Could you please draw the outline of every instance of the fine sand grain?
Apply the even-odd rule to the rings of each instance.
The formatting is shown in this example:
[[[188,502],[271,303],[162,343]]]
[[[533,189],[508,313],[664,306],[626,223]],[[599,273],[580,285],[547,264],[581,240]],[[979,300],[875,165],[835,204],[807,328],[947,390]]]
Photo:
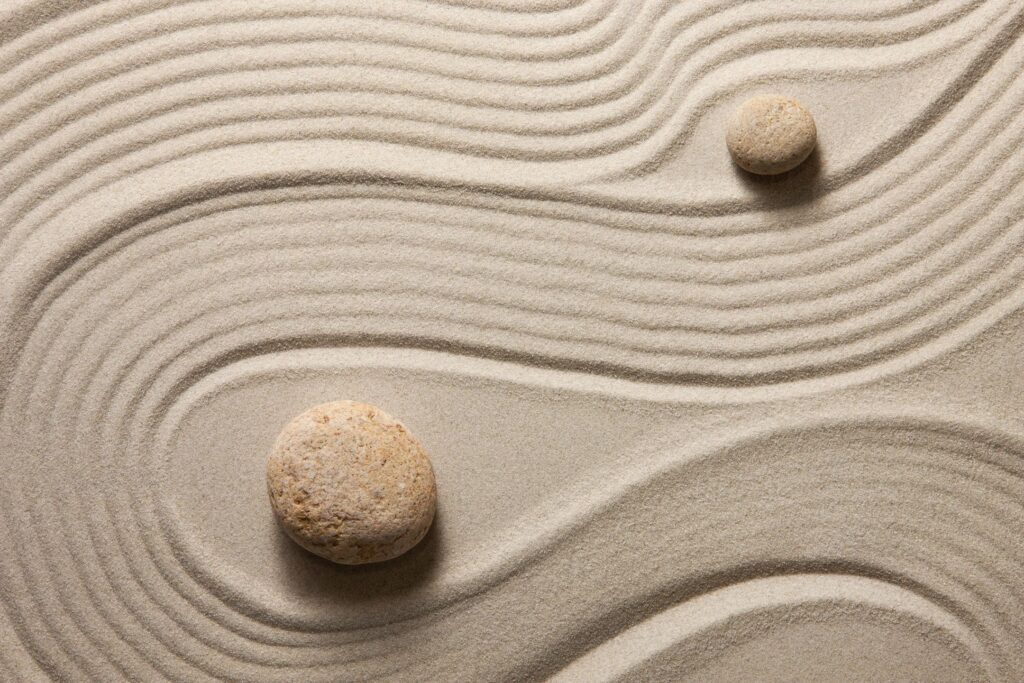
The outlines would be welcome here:
[[[843,3],[608,0],[7,0],[0,14],[0,680],[492,681],[1021,681],[1024,667],[1024,42],[1021,0],[851,0]],[[282,425],[311,406],[341,397],[388,408],[429,452],[437,482],[437,518],[421,543],[389,562],[346,568],[301,550],[281,530],[267,501],[265,460]],[[801,166],[781,176],[760,178],[737,169],[723,143],[730,114],[751,96],[785,92],[814,113],[819,145]]]

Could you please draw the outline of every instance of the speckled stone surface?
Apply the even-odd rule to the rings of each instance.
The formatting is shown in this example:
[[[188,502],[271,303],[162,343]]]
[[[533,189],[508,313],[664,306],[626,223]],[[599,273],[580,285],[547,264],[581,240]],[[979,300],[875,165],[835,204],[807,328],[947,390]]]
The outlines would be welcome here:
[[[817,135],[815,122],[810,112],[799,102],[794,99],[778,95],[763,95],[746,100],[735,112],[729,122],[726,138],[727,146],[735,162],[742,168],[755,174],[772,175],[788,171],[798,166],[806,160],[815,147]]]
[[[383,561],[397,557],[416,545],[426,534],[434,518],[436,506],[436,484],[430,461],[422,446],[399,421],[374,406],[351,401],[336,401],[316,406],[288,422],[277,439],[267,465],[267,483],[272,506],[286,533],[305,549],[340,564],[360,564]]]

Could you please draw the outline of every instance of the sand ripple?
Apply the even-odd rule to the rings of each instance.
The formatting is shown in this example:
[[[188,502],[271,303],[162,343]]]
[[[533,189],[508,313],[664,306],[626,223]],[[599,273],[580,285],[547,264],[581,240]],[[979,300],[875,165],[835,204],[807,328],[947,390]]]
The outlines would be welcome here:
[[[366,3],[256,0],[57,2],[19,1],[0,11],[0,449],[0,672],[7,678],[295,680],[488,678],[657,679],[678,666],[729,676],[730,656],[814,626],[896,644],[954,677],[1011,680],[1024,666],[1023,444],[1014,426],[977,422],[931,406],[849,415],[837,391],[899,377],[979,338],[1024,304],[1024,78],[1024,9],[1017,0],[855,1],[812,10],[800,3],[565,0]],[[260,493],[259,464],[277,427],[319,397],[377,398],[426,436],[438,462],[442,522],[431,540],[399,564],[353,571],[326,566],[281,543]],[[804,169],[781,181],[756,181],[734,171],[721,147],[720,116],[749,90],[792,88],[818,116],[823,149]],[[709,412],[778,399],[773,420],[695,435],[677,414],[646,430],[642,415],[701,405]],[[811,418],[784,401],[824,396]]]

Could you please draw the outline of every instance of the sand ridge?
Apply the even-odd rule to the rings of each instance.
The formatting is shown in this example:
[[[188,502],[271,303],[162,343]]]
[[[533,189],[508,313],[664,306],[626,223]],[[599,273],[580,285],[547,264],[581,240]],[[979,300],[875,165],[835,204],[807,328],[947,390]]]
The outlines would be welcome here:
[[[800,2],[398,1],[381,3],[248,0],[17,1],[0,13],[0,463],[0,677],[7,679],[462,680],[655,680],[687,670],[710,681],[751,674],[770,652],[781,652],[773,676],[845,680],[856,659],[842,660],[829,646],[888,647],[906,675],[1017,681],[1024,645],[1024,426],[1014,365],[968,372],[970,359],[1012,356],[1021,335],[1024,10],[1016,0],[855,1],[813,10]],[[260,476],[274,435],[292,414],[337,397],[375,402],[409,425],[437,461],[439,520],[420,548],[382,568],[336,569],[288,546],[267,509]],[[749,93],[784,90],[810,106],[819,125],[820,151],[782,180],[758,181],[733,168],[723,143],[726,114]]]

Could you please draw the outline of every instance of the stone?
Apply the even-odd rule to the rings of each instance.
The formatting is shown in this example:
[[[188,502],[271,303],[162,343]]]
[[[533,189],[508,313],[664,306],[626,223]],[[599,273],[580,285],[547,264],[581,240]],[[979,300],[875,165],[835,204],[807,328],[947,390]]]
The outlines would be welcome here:
[[[400,422],[376,406],[350,401],[336,401],[315,406],[291,420],[279,434],[267,463],[267,484],[272,507],[285,532],[302,547],[333,562],[349,565],[386,561],[407,552],[425,536],[433,521],[436,508],[436,485],[431,463],[423,447]]]
[[[816,126],[811,114],[798,100],[778,95],[765,95],[751,98],[742,104],[734,113],[729,122],[726,137],[727,146],[734,161],[742,168],[752,173],[763,175],[775,175],[791,170],[805,161],[812,152],[816,143]]]

